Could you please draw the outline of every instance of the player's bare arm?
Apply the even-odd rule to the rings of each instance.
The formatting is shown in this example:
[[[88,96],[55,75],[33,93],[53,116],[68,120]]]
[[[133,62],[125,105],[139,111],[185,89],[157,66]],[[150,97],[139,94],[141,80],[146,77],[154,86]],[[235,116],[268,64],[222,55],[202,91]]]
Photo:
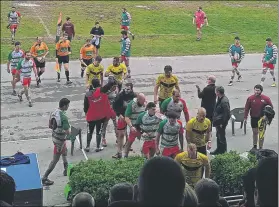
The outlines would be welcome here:
[[[156,154],[159,155],[160,153],[159,145],[160,141],[161,134],[157,132],[155,140],[155,144]]]
[[[205,178],[209,178],[209,177],[211,173],[211,167],[209,161],[208,162],[205,166]]]
[[[157,104],[158,100],[158,95],[159,85],[156,84],[154,88],[154,103]]]

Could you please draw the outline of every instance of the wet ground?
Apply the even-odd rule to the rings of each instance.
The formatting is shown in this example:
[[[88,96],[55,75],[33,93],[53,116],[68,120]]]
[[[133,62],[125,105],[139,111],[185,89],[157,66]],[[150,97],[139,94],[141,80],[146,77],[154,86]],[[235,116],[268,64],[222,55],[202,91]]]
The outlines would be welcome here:
[[[70,76],[73,83],[70,87],[65,85],[65,78],[59,83],[55,82],[56,74],[54,70],[54,63],[47,63],[46,73],[42,76],[42,83],[40,88],[35,88],[35,81],[32,82],[31,91],[31,96],[34,102],[34,106],[30,108],[27,103],[26,98],[20,103],[17,97],[11,96],[10,74],[5,71],[6,65],[1,65],[2,70],[1,75],[1,146],[2,155],[12,155],[18,150],[24,153],[37,153],[41,174],[42,175],[46,169],[52,157],[52,149],[51,134],[48,128],[48,123],[49,113],[58,107],[58,102],[62,97],[66,97],[70,99],[71,103],[68,111],[69,119],[72,125],[83,129],[83,142],[85,142],[86,125],[85,118],[83,111],[83,103],[85,88],[84,79],[79,77],[80,69],[80,64],[76,61],[70,61]],[[206,84],[206,77],[211,74],[217,76],[217,85],[223,85],[225,88],[225,92],[230,100],[231,108],[244,107],[247,97],[253,93],[253,88],[255,84],[259,83],[261,76],[261,54],[255,54],[251,55],[247,55],[240,66],[243,80],[231,87],[227,86],[229,80],[231,67],[228,55],[197,56],[179,57],[131,58],[132,80],[136,92],[142,92],[146,95],[148,100],[153,101],[153,89],[156,78],[162,72],[165,65],[172,65],[174,73],[178,76],[182,93],[182,97],[186,100],[191,116],[195,116],[197,109],[200,105],[200,101],[197,97],[196,84],[203,88]],[[44,205],[54,205],[64,203],[63,190],[68,178],[62,176],[62,164],[59,163],[57,167],[49,177],[55,181],[54,185],[44,191]],[[227,131],[228,148],[242,152],[249,150],[252,146],[252,133],[249,123],[247,129],[247,134],[243,136],[243,132],[236,124],[236,136],[232,136],[231,127],[229,124]],[[99,153],[91,152],[87,154],[89,158],[110,158],[115,152],[115,137],[113,133],[112,123],[110,122],[107,135],[108,147],[103,151]],[[278,120],[276,116],[271,126],[267,128],[265,147],[273,150],[278,151]],[[270,88],[271,80],[269,73],[264,88],[264,93],[271,97],[277,115],[278,103],[278,88]],[[82,152],[76,147],[74,156],[69,156],[69,161],[74,163],[84,159]],[[102,62],[105,68],[112,62],[112,59],[106,59]],[[134,145],[135,154],[139,152],[139,143],[137,140]],[[215,136],[213,136],[213,149],[215,146]],[[20,89],[19,83],[16,90]],[[65,77],[63,73],[61,77]]]

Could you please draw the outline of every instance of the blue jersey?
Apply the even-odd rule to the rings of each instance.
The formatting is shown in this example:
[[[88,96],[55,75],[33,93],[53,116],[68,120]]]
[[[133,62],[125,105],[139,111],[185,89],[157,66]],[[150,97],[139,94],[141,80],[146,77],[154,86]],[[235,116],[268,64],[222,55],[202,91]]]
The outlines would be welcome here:
[[[242,61],[243,57],[244,59],[245,54],[244,47],[242,45],[238,45],[232,44],[229,49],[229,56],[231,57],[231,61],[234,62],[238,62]],[[238,55],[239,57],[239,59],[237,60],[233,59],[232,57],[236,56],[234,55]]]
[[[121,21],[121,25],[124,26],[130,26],[131,20],[131,15],[127,12],[123,12],[122,14]]]
[[[276,45],[272,44],[274,45],[270,46],[266,45],[264,52],[264,61],[270,61],[270,63],[275,64],[276,64],[278,54],[278,50]]]

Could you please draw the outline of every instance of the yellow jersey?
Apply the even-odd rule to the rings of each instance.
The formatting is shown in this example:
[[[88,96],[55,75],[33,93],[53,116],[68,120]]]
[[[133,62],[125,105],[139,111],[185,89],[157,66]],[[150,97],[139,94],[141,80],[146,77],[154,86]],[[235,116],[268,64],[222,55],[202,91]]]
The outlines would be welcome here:
[[[127,73],[127,69],[125,65],[126,64],[121,63],[119,66],[115,67],[113,64],[109,65],[106,71],[106,73],[112,73],[112,74],[115,78],[117,81],[122,82],[123,78],[123,75]]]
[[[100,81],[102,74],[103,76],[104,68],[100,63],[97,67],[92,63],[93,64],[88,65],[86,68],[86,74],[88,77],[88,82],[87,84],[91,85],[93,79],[99,79]]]
[[[186,129],[190,134],[190,135],[189,139],[191,143],[193,143],[198,147],[202,147],[206,145],[206,140],[205,136],[207,132],[211,130],[211,121],[207,118],[205,118],[204,122],[198,122],[197,118],[195,117],[194,117],[187,122]]]
[[[189,158],[188,153],[189,152],[181,152],[183,153],[179,153],[175,158],[175,161],[179,163],[182,169],[183,173],[185,177],[186,183],[187,183],[192,187],[194,187],[197,182],[203,177],[203,167],[207,166],[209,165],[209,161],[207,156],[197,152],[197,157],[198,158],[194,159]]]
[[[159,75],[156,81],[156,85],[160,87],[159,90],[159,98],[162,99],[166,99],[170,97],[172,97],[172,93],[175,87],[178,87],[178,80],[177,76],[173,75],[169,76],[171,77],[166,77],[165,74],[160,74],[162,75]]]

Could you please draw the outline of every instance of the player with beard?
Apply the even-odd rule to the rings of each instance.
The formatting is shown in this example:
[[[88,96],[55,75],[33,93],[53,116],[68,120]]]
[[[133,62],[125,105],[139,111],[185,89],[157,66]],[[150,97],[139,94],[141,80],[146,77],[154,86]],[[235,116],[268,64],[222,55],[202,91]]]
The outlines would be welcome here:
[[[49,52],[48,46],[47,46],[45,42],[42,41],[42,37],[37,37],[37,40],[33,45],[30,50],[31,53],[35,63],[37,70],[38,76],[37,85],[38,87],[41,82],[40,76],[45,72],[45,67],[46,61],[45,63],[45,58]]]
[[[115,112],[118,117],[117,126],[117,151],[116,155],[112,156],[114,158],[122,158],[122,152],[124,143],[124,139],[125,133],[127,138],[127,131],[126,133],[127,124],[124,119],[125,113],[127,106],[136,96],[136,95],[133,90],[133,84],[131,83],[127,83],[126,82],[125,87],[119,94],[118,93],[113,104],[113,108]]]
[[[35,63],[34,62],[31,58],[31,53],[29,52],[25,52],[25,58],[19,62],[17,66],[17,70],[19,71],[20,77],[21,83],[22,81],[23,88],[18,95],[20,101],[22,101],[22,95],[25,93],[27,99],[29,103],[29,107],[32,107],[32,103],[30,95],[30,89],[32,69],[35,75],[37,81],[38,79],[37,72]]]
[[[131,101],[127,106],[125,113],[125,121],[129,128],[128,139],[128,140],[125,146],[124,153],[124,157],[126,157],[127,158],[131,147],[136,138],[140,138],[141,137],[141,133],[136,129],[136,123],[139,116],[141,112],[144,112],[146,108],[145,109],[145,104],[146,100],[145,96],[143,93],[139,93],[137,96],[137,98]]]
[[[14,50],[11,52],[10,53],[8,57],[7,68],[7,72],[9,73],[11,72],[12,74],[12,79],[11,83],[12,85],[13,91],[12,95],[16,96],[16,90],[15,92],[16,83],[20,81],[19,74],[17,70],[17,65],[20,60],[24,58],[24,51],[20,49],[21,44],[19,43],[21,42],[17,42],[16,41]],[[10,69],[11,66],[11,70]]]

